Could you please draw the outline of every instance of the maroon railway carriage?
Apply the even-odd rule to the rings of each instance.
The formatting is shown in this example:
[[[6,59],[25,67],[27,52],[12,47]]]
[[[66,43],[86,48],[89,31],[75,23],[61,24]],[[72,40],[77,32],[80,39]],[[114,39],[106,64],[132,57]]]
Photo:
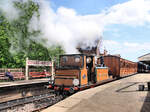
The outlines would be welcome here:
[[[133,74],[137,73],[137,64],[138,63],[134,62],[118,57],[119,56],[110,55],[106,55],[108,56],[104,56],[104,63],[109,69],[109,75],[113,75],[112,76],[117,78],[122,77]]]

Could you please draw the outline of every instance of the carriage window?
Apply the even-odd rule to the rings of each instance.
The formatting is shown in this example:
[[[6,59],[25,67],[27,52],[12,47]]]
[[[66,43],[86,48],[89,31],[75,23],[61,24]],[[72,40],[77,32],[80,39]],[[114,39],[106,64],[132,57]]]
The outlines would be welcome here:
[[[78,63],[80,62],[80,56],[75,56],[75,62]]]

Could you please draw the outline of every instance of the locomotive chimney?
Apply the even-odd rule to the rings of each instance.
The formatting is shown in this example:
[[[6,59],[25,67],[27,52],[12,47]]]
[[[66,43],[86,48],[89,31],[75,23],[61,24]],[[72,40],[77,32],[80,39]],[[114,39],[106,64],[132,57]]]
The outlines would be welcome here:
[[[89,45],[88,47],[87,45],[83,43],[79,43],[78,47],[77,45],[77,50],[81,53],[89,55],[93,55],[99,57],[100,55],[100,48],[101,42],[101,38],[98,39],[94,41],[94,45],[92,46]],[[85,46],[86,46],[86,47],[85,48]]]
[[[107,50],[105,48],[104,50],[104,56],[108,55],[107,54]]]

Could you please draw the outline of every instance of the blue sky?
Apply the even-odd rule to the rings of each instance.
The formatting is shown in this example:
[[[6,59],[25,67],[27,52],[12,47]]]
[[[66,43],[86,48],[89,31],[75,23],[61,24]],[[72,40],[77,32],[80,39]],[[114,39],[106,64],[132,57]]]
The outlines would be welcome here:
[[[131,20],[131,23],[129,18],[129,22],[125,23],[124,21],[119,23],[109,24],[105,25],[105,29],[103,33],[103,37],[104,43],[103,41],[103,46],[105,46],[109,53],[114,54],[121,54],[121,57],[134,61],[137,61],[137,57],[138,57],[145,54],[150,52],[150,48],[148,48],[150,43],[150,23],[148,22],[144,22],[147,20],[142,20],[140,16],[139,23],[135,20],[135,22],[133,25]],[[99,14],[103,11],[105,10],[109,10],[112,7],[119,4],[124,4],[130,0],[50,0],[51,6],[54,11],[57,11],[58,8],[62,7],[74,9],[78,15],[94,15]],[[139,13],[133,10],[130,11],[129,9],[128,13],[132,12],[134,12],[130,14],[131,16],[137,13]],[[142,10],[141,11],[139,6],[139,12],[143,11]],[[123,11],[125,10],[127,9],[123,9]],[[141,21],[142,23],[141,25],[140,23]],[[127,6],[127,5],[128,4],[124,5]],[[121,20],[123,19],[118,19]],[[138,24],[140,25],[135,25]],[[134,1],[136,0],[132,0]]]
[[[58,8],[62,6],[66,7],[67,8],[71,8],[76,10],[76,12],[78,12],[80,14],[84,14],[82,15],[89,14],[96,14],[107,8],[108,8],[116,4],[125,2],[128,0],[50,0],[51,2],[52,7],[56,10]]]
[[[48,40],[45,46],[50,47],[56,44],[58,44],[62,46],[66,53],[77,53],[76,48],[80,42],[84,44],[84,45],[88,45],[93,46],[95,40],[102,36],[103,38],[101,46],[101,53],[105,47],[109,54],[120,54],[122,58],[124,58],[133,61],[138,61],[137,58],[145,54],[150,53],[150,11],[150,0],[38,0],[34,0],[39,2],[39,10],[40,16],[38,19],[35,13],[29,24],[29,30],[33,31],[38,29],[42,32],[39,38],[44,38]],[[20,13],[14,6],[12,0],[0,0],[1,1],[0,5],[0,9],[6,13],[6,18],[10,20],[10,21],[19,17]]]

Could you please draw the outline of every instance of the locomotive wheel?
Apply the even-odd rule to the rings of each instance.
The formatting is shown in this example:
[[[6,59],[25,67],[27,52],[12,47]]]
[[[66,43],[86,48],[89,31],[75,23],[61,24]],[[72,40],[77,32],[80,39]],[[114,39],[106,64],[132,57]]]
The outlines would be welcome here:
[[[60,95],[60,91],[55,91],[56,96],[59,96]]]
[[[66,98],[69,94],[69,92],[68,91],[64,91],[62,95],[63,95],[63,98]]]
[[[69,93],[72,94],[75,92],[73,88],[72,87],[69,89]]]

